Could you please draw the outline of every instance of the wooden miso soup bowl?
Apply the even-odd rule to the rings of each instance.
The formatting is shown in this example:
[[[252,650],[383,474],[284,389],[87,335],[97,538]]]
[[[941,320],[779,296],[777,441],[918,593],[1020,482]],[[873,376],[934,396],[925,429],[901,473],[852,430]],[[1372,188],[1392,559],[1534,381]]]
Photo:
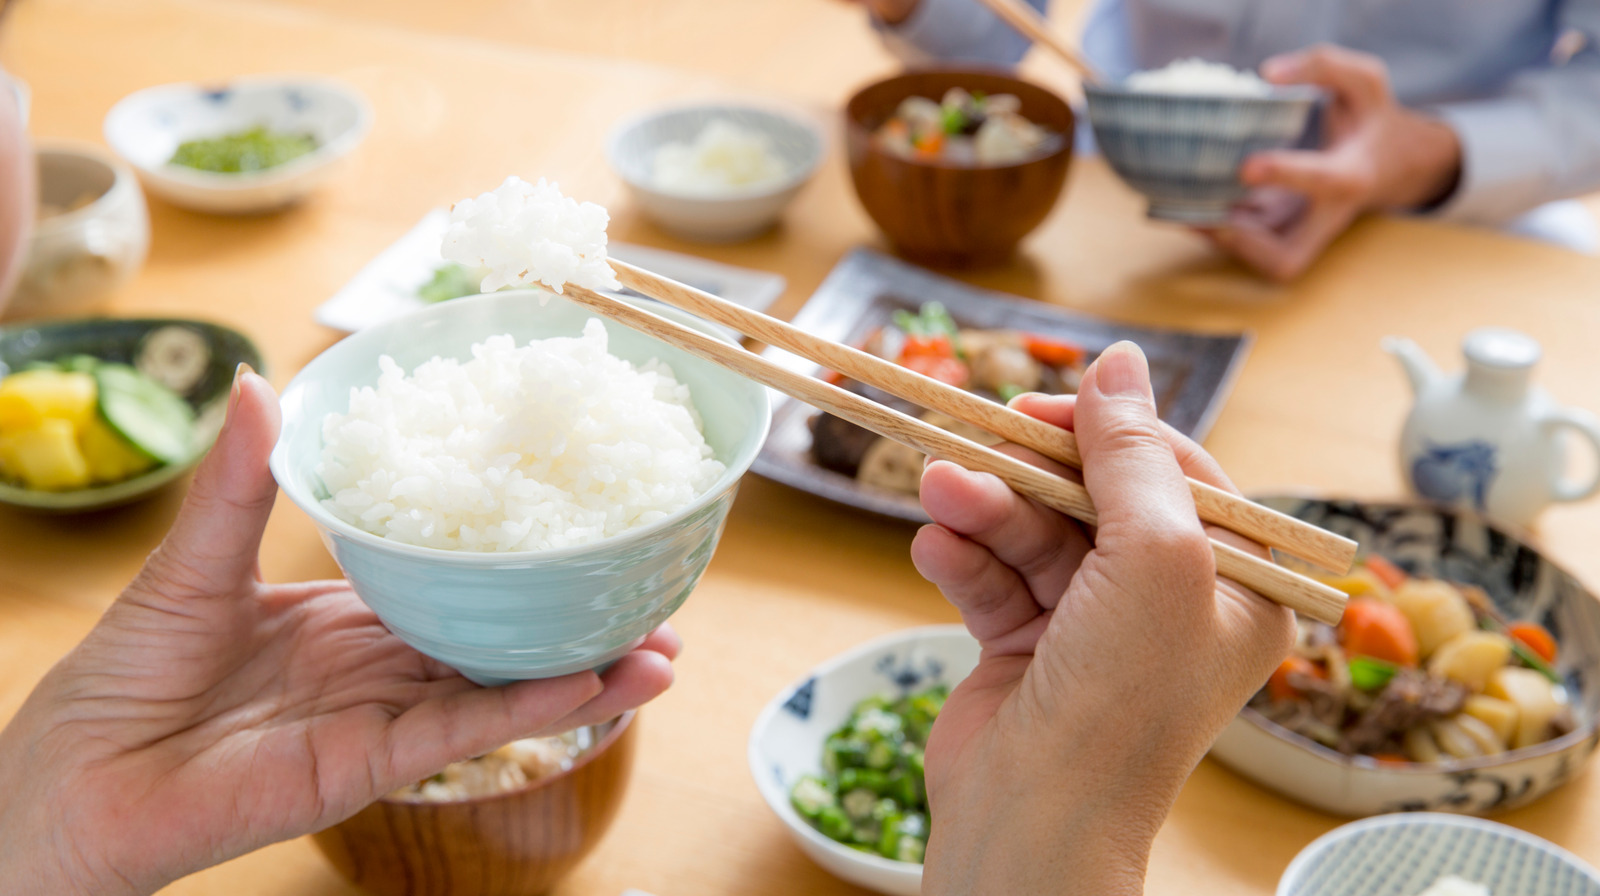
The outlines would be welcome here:
[[[862,88],[846,104],[846,137],[851,174],[859,200],[899,254],[917,263],[938,267],[972,267],[997,264],[1009,258],[1022,238],[1041,223],[1054,206],[1064,185],[1072,150],[1075,117],[1068,103],[1047,89],[997,71],[967,67],[912,70]],[[984,95],[1009,94],[1019,96],[1022,116],[1059,136],[1045,152],[1021,162],[1007,165],[977,166],[942,161],[905,158],[878,146],[872,135],[908,96],[922,96],[938,102],[953,86]]]
[[[528,896],[548,890],[595,847],[615,818],[630,776],[636,748],[635,711],[631,711],[610,722],[595,727],[595,745],[577,757],[572,768],[508,793],[443,803],[415,803],[382,798],[349,819],[314,835],[316,844],[344,878],[376,896]]]

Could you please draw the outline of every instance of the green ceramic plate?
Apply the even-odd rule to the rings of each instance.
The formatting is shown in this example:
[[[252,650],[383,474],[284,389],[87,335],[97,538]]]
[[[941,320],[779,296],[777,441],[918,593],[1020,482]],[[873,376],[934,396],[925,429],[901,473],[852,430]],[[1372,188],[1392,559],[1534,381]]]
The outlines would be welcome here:
[[[69,513],[103,509],[139,500],[184,475],[210,447],[221,425],[235,370],[242,361],[263,372],[264,362],[256,346],[243,334],[219,325],[187,319],[122,319],[104,318],[33,324],[21,323],[0,328],[0,377],[36,361],[53,361],[67,355],[82,354],[129,364],[150,372],[178,392],[194,409],[198,418],[188,456],[183,462],[161,465],[139,476],[110,485],[65,492],[38,491],[0,481],[0,504],[36,511]]]

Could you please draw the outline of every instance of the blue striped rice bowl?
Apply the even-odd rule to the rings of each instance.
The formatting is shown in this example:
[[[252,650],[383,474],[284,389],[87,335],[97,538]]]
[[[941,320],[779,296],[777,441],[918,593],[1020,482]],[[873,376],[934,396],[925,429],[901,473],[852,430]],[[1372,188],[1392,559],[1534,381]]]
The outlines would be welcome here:
[[[1111,167],[1126,183],[1149,199],[1149,217],[1196,225],[1219,224],[1226,220],[1229,206],[1244,196],[1246,190],[1237,177],[1239,168],[1246,156],[1259,151],[1294,146],[1302,137],[1322,91],[1308,87],[1276,87],[1269,97],[1232,97],[1167,94],[1136,91],[1121,86],[1085,85],[1088,113],[1095,139]]]

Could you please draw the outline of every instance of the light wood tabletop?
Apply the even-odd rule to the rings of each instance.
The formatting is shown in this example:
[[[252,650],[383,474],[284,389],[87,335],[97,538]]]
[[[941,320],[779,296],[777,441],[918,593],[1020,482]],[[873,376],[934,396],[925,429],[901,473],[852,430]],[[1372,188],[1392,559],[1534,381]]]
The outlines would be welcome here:
[[[277,386],[341,335],[314,324],[312,310],[429,209],[492,187],[509,174],[554,177],[568,193],[609,206],[612,237],[781,273],[789,285],[776,311],[791,315],[848,249],[882,242],[855,200],[842,156],[837,112],[853,87],[894,69],[855,5],[831,0],[456,0],[450,3],[334,0],[21,0],[0,32],[0,63],[32,86],[34,137],[101,141],[101,119],[120,96],[149,85],[262,72],[312,71],[341,78],[365,92],[377,112],[373,131],[344,175],[303,205],[265,218],[211,218],[150,200],[154,239],[147,268],[110,303],[110,313],[194,315],[236,326],[257,339]],[[1563,401],[1599,404],[1600,261],[1493,233],[1413,220],[1367,220],[1343,238],[1307,276],[1289,287],[1270,286],[1217,257],[1190,233],[1145,222],[1140,202],[1096,160],[1076,160],[1061,204],[1010,265],[964,279],[1116,320],[1218,331],[1253,330],[1256,342],[1206,445],[1246,491],[1300,490],[1382,498],[1401,494],[1394,445],[1410,396],[1399,368],[1377,346],[1383,334],[1408,334],[1449,367],[1468,328],[1498,323],[1531,332],[1547,351],[1537,377]],[[707,577],[674,619],[687,644],[673,690],[642,712],[639,764],[620,817],[596,853],[553,891],[564,896],[614,896],[630,886],[665,895],[858,893],[808,862],[761,800],[745,769],[745,738],[760,706],[811,666],[857,643],[901,627],[956,620],[936,590],[917,576],[906,555],[912,531],[748,476]],[[829,131],[828,159],[776,231],[744,244],[710,247],[681,243],[651,226],[634,211],[599,150],[609,129],[623,117],[666,101],[709,96],[757,96],[810,114]],[[8,718],[41,674],[80,638],[161,538],[181,501],[181,486],[132,507],[77,518],[0,513],[0,716]],[[1155,845],[1148,892],[1175,894],[1268,894],[1294,853],[1341,820],[1296,806],[1207,761],[1197,769]],[[268,848],[173,884],[170,894],[354,894],[305,838]],[[1600,863],[1600,774],[1592,766],[1549,797],[1500,817]],[[338,575],[305,516],[281,500],[268,529],[262,568],[273,581]],[[1550,554],[1592,587],[1600,584],[1600,501],[1547,512],[1536,536]],[[1024,66],[1034,78],[1071,94],[1071,74],[1044,56]]]

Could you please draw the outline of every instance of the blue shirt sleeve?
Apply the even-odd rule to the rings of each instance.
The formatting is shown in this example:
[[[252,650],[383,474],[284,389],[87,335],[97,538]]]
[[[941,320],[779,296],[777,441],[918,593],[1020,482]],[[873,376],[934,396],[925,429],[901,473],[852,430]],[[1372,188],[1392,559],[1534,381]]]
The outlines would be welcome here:
[[[1546,202],[1600,190],[1600,0],[1566,0],[1558,6],[1559,23],[1565,31],[1583,36],[1578,49],[1568,58],[1522,72],[1497,96],[1434,106],[1431,110],[1454,128],[1461,142],[1462,170],[1456,191],[1438,210],[1439,217],[1471,223],[1498,224]]]
[[[890,26],[874,19],[873,24],[890,50],[908,65],[961,62],[1007,67],[1015,66],[1029,49],[1029,41],[975,0],[919,0],[917,6],[904,22]],[[1049,0],[1026,0],[1042,14],[1047,12]]]

